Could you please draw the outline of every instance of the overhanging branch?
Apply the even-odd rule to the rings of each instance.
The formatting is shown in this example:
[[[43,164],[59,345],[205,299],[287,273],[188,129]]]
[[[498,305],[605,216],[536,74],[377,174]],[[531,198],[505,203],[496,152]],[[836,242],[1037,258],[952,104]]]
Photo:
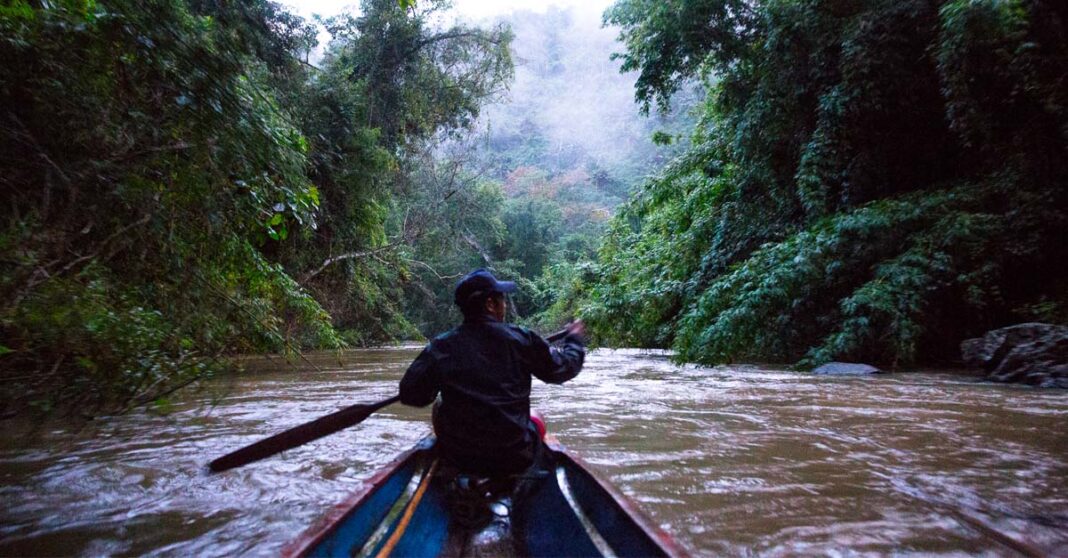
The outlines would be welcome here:
[[[379,254],[395,247],[396,243],[392,243],[370,250],[344,253],[327,259],[316,269],[304,275],[299,281],[302,286],[321,273],[330,266],[345,260],[369,257],[375,257]]]

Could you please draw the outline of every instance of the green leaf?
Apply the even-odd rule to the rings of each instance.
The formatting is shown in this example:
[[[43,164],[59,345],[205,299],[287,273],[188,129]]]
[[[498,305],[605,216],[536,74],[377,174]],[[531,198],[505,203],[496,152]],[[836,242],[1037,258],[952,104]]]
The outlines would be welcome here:
[[[283,219],[283,215],[280,213],[275,213],[269,221],[268,225],[273,227],[282,223]]]
[[[30,401],[29,405],[43,412],[50,412],[53,408],[53,402],[48,399],[39,399],[39,400]]]
[[[96,362],[92,359],[84,356],[80,356],[75,359],[78,366],[80,367],[85,371],[91,374],[95,374],[98,370],[98,366]]]
[[[672,135],[663,131],[655,131],[652,136],[652,142],[657,145],[667,146],[672,144],[674,139]]]
[[[153,401],[152,407],[151,409],[155,414],[166,415],[170,413],[175,409],[173,403],[168,397],[161,397]]]
[[[0,345],[0,356],[2,356],[16,351],[6,346],[2,345]]]
[[[13,2],[0,6],[0,17],[13,20],[20,19],[31,21],[35,19],[35,14],[33,8],[24,0],[16,0]]]

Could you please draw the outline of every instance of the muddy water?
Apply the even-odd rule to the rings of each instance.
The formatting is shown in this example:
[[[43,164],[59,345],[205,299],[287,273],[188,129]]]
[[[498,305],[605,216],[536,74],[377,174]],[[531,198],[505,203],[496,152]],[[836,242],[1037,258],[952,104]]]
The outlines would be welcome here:
[[[634,499],[646,513],[698,555],[1010,555],[1014,552],[992,529],[1043,553],[1068,554],[1068,392],[986,384],[952,374],[912,373],[860,378],[828,378],[768,368],[676,366],[662,355],[631,351],[598,351],[589,356],[586,371],[566,386],[535,385],[535,401],[560,439]],[[206,475],[203,464],[223,453],[352,403],[388,398],[417,348],[349,352],[341,366],[330,354],[315,358],[322,371],[297,373],[279,361],[254,363],[248,373],[216,382],[205,391],[189,395],[165,416],[142,413],[102,420],[80,427],[0,422],[0,555],[116,555],[193,556],[271,555],[384,464],[428,432],[428,410],[391,406],[357,427],[259,463],[219,475]]]

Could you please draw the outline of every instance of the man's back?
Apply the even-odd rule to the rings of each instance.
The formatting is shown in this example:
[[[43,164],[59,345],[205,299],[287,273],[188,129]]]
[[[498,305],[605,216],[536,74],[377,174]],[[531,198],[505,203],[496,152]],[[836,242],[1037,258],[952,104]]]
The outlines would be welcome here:
[[[548,383],[562,383],[576,376],[582,367],[584,355],[581,339],[575,335],[565,337],[559,348],[550,346],[539,336],[525,329],[484,316],[477,319],[468,319],[462,325],[432,341],[409,368],[400,385],[401,401],[407,405],[425,406],[441,393],[441,404],[434,421],[443,457],[462,469],[479,474],[519,473],[531,464],[535,442],[529,419],[531,380],[532,375]]]

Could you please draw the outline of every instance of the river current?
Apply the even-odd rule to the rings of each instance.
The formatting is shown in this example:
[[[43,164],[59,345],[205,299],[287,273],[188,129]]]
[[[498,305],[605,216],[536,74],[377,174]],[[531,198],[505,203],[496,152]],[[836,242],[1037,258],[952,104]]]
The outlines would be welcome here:
[[[628,350],[593,351],[581,376],[561,387],[535,383],[534,402],[557,437],[640,505],[642,510],[696,555],[879,555],[1004,556],[1029,551],[1068,556],[1068,392],[985,383],[956,373],[913,372],[849,378],[822,377],[769,367],[734,366],[713,368],[675,365],[662,353]],[[278,359],[249,361],[249,370],[184,395],[167,414],[140,412],[78,424],[27,425],[16,419],[0,422],[0,555],[85,555],[209,556],[272,555],[377,470],[429,432],[429,409],[388,407],[360,425],[267,460],[221,474],[207,475],[204,464],[224,453],[356,402],[371,402],[391,396],[418,347],[347,351],[340,362],[336,355],[313,355],[317,371],[299,370]]]

